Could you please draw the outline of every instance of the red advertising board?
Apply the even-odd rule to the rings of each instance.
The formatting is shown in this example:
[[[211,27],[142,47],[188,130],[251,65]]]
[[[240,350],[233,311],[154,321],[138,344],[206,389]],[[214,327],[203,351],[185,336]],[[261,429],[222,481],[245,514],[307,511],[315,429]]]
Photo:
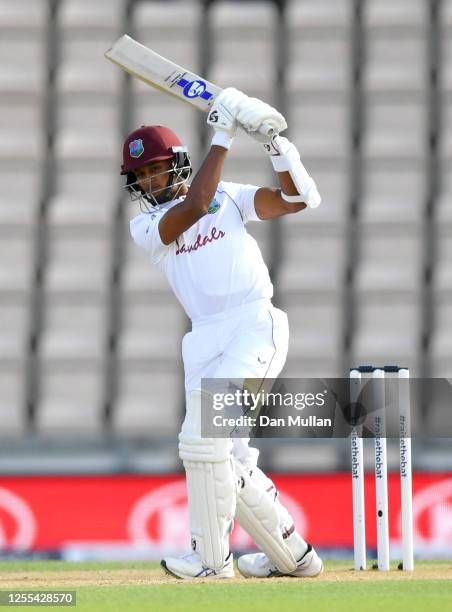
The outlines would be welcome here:
[[[103,476],[0,477],[0,549],[83,551],[96,550],[123,552],[140,551],[147,556],[157,556],[165,552],[184,552],[189,546],[188,515],[184,477],[180,476]],[[273,479],[280,492],[281,500],[291,512],[299,530],[305,538],[319,548],[349,548],[353,547],[351,477],[349,473],[327,475],[274,475]],[[452,473],[415,473],[413,479],[413,505],[416,552],[427,556],[452,555]],[[389,474],[391,544],[397,549],[400,545],[400,482],[397,474]],[[366,477],[367,544],[369,548],[376,548],[375,491],[373,474]],[[253,546],[247,534],[236,525],[232,538],[232,547],[244,550]]]

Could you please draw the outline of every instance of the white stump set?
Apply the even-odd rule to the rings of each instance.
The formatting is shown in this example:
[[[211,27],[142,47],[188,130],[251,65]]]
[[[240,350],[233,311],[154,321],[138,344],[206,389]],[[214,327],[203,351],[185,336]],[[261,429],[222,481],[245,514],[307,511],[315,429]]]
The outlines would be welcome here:
[[[412,501],[412,470],[410,424],[409,369],[393,366],[375,367],[371,366],[360,366],[350,371],[350,400],[354,409],[352,413],[353,427],[351,438],[353,509],[354,549],[354,570],[366,570],[366,564],[364,465],[362,427],[359,418],[359,409],[358,400],[362,387],[362,374],[372,375],[373,409],[373,427],[375,438],[376,518],[377,526],[377,564],[379,570],[387,571],[390,567],[389,542],[387,461],[385,410],[385,374],[394,373],[398,376],[399,424],[400,445],[399,449],[400,469],[403,559],[399,568],[411,572],[414,568]]]

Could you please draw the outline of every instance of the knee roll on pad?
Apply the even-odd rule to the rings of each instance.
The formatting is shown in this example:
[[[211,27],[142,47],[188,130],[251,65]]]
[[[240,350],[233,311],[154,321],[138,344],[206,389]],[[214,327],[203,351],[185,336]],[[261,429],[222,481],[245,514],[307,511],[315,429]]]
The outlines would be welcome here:
[[[236,475],[241,479],[241,488],[238,493],[236,514],[236,518],[239,523],[249,534],[258,546],[278,568],[283,573],[293,572],[297,566],[297,562],[302,556],[306,550],[306,544],[296,531],[292,518],[288,512],[281,504],[277,498],[277,491],[270,479],[257,467],[252,470],[246,469],[236,460],[234,464]]]
[[[231,456],[232,441],[228,439],[201,439],[201,403],[204,393],[197,390],[191,393],[187,400],[187,413],[179,437],[179,454],[183,462],[186,473],[188,500],[193,548],[200,554],[203,564],[214,569],[221,569],[229,552],[229,534],[232,528],[236,504],[236,494],[237,488]],[[203,398],[208,401],[208,394]]]
[[[198,461],[217,462],[231,458],[232,442],[229,438],[201,438],[201,410],[202,402],[207,402],[211,401],[211,394],[200,390],[194,390],[188,395],[186,406],[186,414],[179,437],[179,456],[184,461]]]

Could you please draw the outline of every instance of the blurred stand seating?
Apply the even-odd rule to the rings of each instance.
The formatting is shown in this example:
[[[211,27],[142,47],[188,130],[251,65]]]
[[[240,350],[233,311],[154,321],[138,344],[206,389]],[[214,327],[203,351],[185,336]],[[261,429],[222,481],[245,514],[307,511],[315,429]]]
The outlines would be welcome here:
[[[31,355],[40,393],[33,396],[37,433],[46,439],[62,435],[100,443],[109,437],[132,445],[137,439],[149,444],[138,469],[178,468],[175,440],[183,415],[183,376],[179,343],[189,323],[163,278],[129,237],[128,222],[139,209],[121,192],[120,168],[122,143],[127,132],[143,124],[165,124],[176,131],[191,153],[196,172],[209,141],[203,114],[126,76],[102,55],[125,31],[156,51],[224,87],[234,86],[281,108],[289,122],[288,137],[295,142],[324,199],[321,207],[269,223],[249,223],[248,230],[258,241],[275,277],[276,305],[288,312],[291,332],[289,355],[282,375],[294,377],[346,376],[346,363],[399,362],[417,375],[427,361],[434,376],[449,376],[452,365],[452,281],[450,269],[452,221],[452,2],[441,2],[438,92],[433,88],[430,67],[430,3],[424,0],[368,0],[359,7],[353,0],[287,0],[284,12],[273,1],[217,1],[206,5],[197,0],[62,0],[0,1],[0,438],[19,437],[25,433]],[[261,443],[268,468],[329,470],[349,463],[348,446],[341,442]],[[226,165],[224,179],[259,185],[277,185],[269,162],[256,141],[239,134]],[[435,97],[438,109],[438,139],[428,138]],[[171,439],[171,450],[159,464],[157,445]],[[439,178],[437,198],[428,191],[435,167]],[[426,296],[431,312],[431,328],[424,329]],[[426,231],[427,205],[431,205],[433,232]],[[360,31],[362,48],[356,46],[356,32]],[[433,253],[428,271],[426,254]]]

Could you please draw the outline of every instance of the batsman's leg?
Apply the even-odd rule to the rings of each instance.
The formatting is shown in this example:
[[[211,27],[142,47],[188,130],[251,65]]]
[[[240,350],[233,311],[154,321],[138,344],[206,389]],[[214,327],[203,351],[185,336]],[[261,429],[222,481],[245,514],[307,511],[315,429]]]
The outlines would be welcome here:
[[[233,443],[234,464],[236,476],[241,484],[238,494],[235,518],[250,535],[263,553],[241,557],[238,562],[239,570],[245,575],[262,577],[285,574],[305,576],[318,575],[322,570],[322,563],[314,551],[297,532],[292,518],[286,508],[280,503],[275,486],[256,465],[258,456],[257,450],[249,447],[247,439],[235,439]],[[288,346],[288,326],[286,314],[278,309],[272,307],[263,309],[243,319],[239,329],[235,329],[221,363],[215,373],[215,378],[253,379],[257,382],[276,378],[283,368],[286,358]]]
[[[251,536],[256,544],[263,552],[240,557],[238,564],[240,572],[246,576],[267,577],[280,575],[307,576],[315,576],[321,573],[323,569],[322,563],[315,551],[301,536],[297,531],[291,516],[285,507],[279,502],[277,489],[274,484],[257,466],[251,469],[244,467],[239,461],[235,461],[235,471],[241,482],[237,503],[236,520]]]
[[[161,562],[163,567],[172,574],[182,578],[213,577],[233,577],[232,555],[229,550],[229,535],[232,529],[236,505],[237,484],[234,474],[231,451],[232,441],[227,438],[201,438],[201,403],[203,395],[210,402],[210,396],[197,389],[188,394],[186,416],[179,437],[179,455],[183,461],[186,473],[189,511],[193,553],[181,559],[168,558]]]

